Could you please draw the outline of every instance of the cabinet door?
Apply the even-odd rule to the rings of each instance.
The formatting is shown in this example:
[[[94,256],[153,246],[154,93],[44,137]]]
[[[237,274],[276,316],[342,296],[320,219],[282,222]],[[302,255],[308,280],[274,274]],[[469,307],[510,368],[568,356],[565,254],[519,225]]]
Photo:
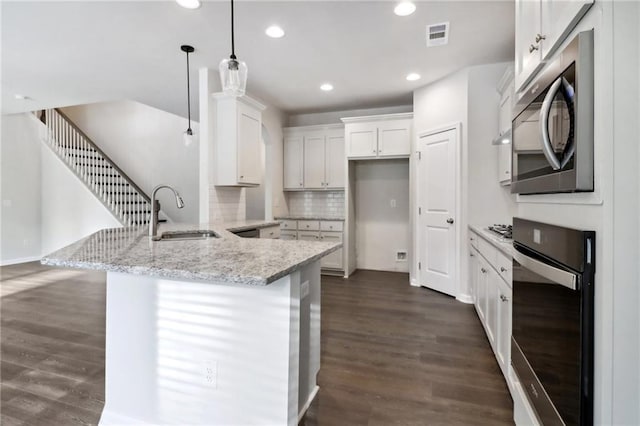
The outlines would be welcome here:
[[[259,229],[259,238],[276,239],[280,238],[281,235],[280,226],[278,225],[274,226],[272,226],[264,228]]]
[[[511,182],[511,163],[512,159],[511,144],[507,144],[503,145],[498,145],[498,180],[501,184],[505,185],[509,185]]]
[[[343,251],[344,250],[340,249],[322,258],[321,263],[322,268],[343,270]],[[330,242],[341,243],[343,240],[343,236],[342,232],[322,232],[320,239],[325,242]]]
[[[541,35],[545,37],[544,43],[541,44],[541,53],[542,59],[546,59],[555,52],[576,25],[593,4],[595,0],[543,0],[541,7]]]
[[[289,136],[284,139],[284,189],[303,189],[303,137],[301,136]]]
[[[510,344],[512,329],[512,319],[511,315],[512,311],[512,291],[505,281],[501,279],[498,282],[498,314],[497,318],[498,326],[496,352],[496,356],[505,377],[508,375],[508,367],[510,363]]]
[[[261,173],[263,168],[261,165],[262,152],[261,131],[261,122],[260,113],[242,103],[238,103],[238,115],[237,119],[238,131],[237,135],[238,145],[237,149],[238,179],[238,183],[243,184],[252,184],[259,185],[261,180]]]
[[[325,169],[326,183],[325,187],[331,189],[344,189],[345,183],[345,170],[346,166],[345,161],[344,133],[340,134],[329,134],[326,136],[325,151]]]
[[[541,0],[516,0],[515,11],[516,9],[516,36],[515,85],[516,90],[519,91],[524,88],[536,71],[543,65],[541,62],[541,48],[544,40],[537,42],[536,37],[541,31]]]
[[[477,290],[476,309],[479,317],[482,323],[486,324],[487,296],[488,270],[489,268],[485,260],[481,257],[477,256],[476,276]]]
[[[486,299],[487,303],[486,318],[486,329],[488,338],[495,353],[496,351],[496,341],[498,329],[498,307],[499,295],[498,286],[501,279],[493,268],[489,266],[486,268],[488,272],[485,274],[487,277],[487,286],[486,288],[487,292]]]
[[[412,124],[412,120],[391,120],[378,123],[378,156],[383,157],[389,157],[410,156],[410,147]]]
[[[325,185],[325,139],[324,135],[305,135],[304,140],[304,187],[307,189],[324,189]]]
[[[347,149],[347,158],[369,158],[377,156],[377,128],[375,124],[369,123],[356,123],[345,126]]]
[[[478,268],[478,254],[476,250],[469,244],[470,259],[469,257],[469,284],[471,296],[474,306],[477,302],[477,294],[478,278],[477,274]]]

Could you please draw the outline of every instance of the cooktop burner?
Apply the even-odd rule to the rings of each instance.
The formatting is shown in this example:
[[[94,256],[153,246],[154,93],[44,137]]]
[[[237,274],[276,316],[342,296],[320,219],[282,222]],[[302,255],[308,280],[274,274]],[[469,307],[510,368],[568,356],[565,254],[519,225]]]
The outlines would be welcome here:
[[[512,239],[512,225],[496,224],[493,225],[488,227],[488,230],[493,232],[497,234],[506,239]]]

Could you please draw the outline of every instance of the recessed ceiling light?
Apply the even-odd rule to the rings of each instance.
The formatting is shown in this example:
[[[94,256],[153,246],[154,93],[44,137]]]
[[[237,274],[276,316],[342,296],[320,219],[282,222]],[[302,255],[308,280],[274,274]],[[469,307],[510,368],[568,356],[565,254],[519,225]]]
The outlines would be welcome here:
[[[325,83],[320,86],[320,89],[324,91],[329,91],[333,90],[333,85],[329,83]]]
[[[406,80],[411,81],[415,81],[420,79],[421,77],[419,74],[415,73],[411,73],[406,76]]]
[[[276,25],[275,25],[268,27],[265,31],[266,35],[272,38],[280,38],[284,36],[285,34],[284,30],[280,27]]]
[[[181,6],[188,9],[196,9],[200,7],[201,5],[201,1],[199,0],[176,0],[177,3]]]
[[[411,2],[407,1],[403,1],[397,5],[394,9],[394,13],[399,16],[406,16],[410,15],[415,12],[416,8],[415,4]]]
[[[16,94],[15,93],[14,98],[18,100],[22,100],[27,99],[27,96],[20,94]]]

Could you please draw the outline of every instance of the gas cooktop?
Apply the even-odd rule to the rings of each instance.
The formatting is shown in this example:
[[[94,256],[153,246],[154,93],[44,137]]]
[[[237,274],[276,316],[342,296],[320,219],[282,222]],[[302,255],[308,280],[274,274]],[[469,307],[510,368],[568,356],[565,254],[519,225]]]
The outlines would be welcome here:
[[[496,224],[493,225],[488,227],[488,230],[500,236],[505,239],[512,239],[512,225]]]

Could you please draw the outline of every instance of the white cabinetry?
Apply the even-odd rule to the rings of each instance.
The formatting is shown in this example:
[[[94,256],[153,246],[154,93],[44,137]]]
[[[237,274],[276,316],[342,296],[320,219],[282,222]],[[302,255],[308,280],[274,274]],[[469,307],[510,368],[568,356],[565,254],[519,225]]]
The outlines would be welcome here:
[[[366,117],[351,117],[341,119],[345,124],[345,132],[347,157],[351,159],[398,158],[409,157],[412,133],[412,113],[404,113]]]
[[[221,94],[213,94],[214,106],[213,110],[215,125],[213,152],[214,157],[212,175],[215,186],[256,186],[260,184],[262,167],[261,144],[262,125],[261,118],[261,112],[266,107],[246,96],[238,98]]]
[[[511,277],[512,261],[489,242],[474,232],[470,232],[470,254],[472,255],[470,263],[470,275],[472,291],[475,295],[474,303],[479,317],[484,328],[499,365],[510,389],[512,388],[509,371],[510,359],[512,293],[511,286]]]
[[[284,189],[303,189],[304,185],[304,141],[302,135],[297,135],[293,136],[287,136],[284,140]]]
[[[516,0],[516,44],[515,67],[515,88],[519,93],[531,80],[537,71],[543,66],[545,61],[554,53],[570,32],[593,4],[594,0]]]
[[[318,126],[291,128],[285,129],[284,158],[284,190],[309,190],[344,189],[345,179],[344,126]]]
[[[308,241],[319,241],[341,243],[343,242],[343,237],[344,225],[343,221],[333,220],[300,220],[296,221],[290,220],[285,220],[281,222],[281,239]],[[344,271],[344,262],[343,249],[341,248],[336,251],[324,257],[321,261],[321,266],[324,271]]]

